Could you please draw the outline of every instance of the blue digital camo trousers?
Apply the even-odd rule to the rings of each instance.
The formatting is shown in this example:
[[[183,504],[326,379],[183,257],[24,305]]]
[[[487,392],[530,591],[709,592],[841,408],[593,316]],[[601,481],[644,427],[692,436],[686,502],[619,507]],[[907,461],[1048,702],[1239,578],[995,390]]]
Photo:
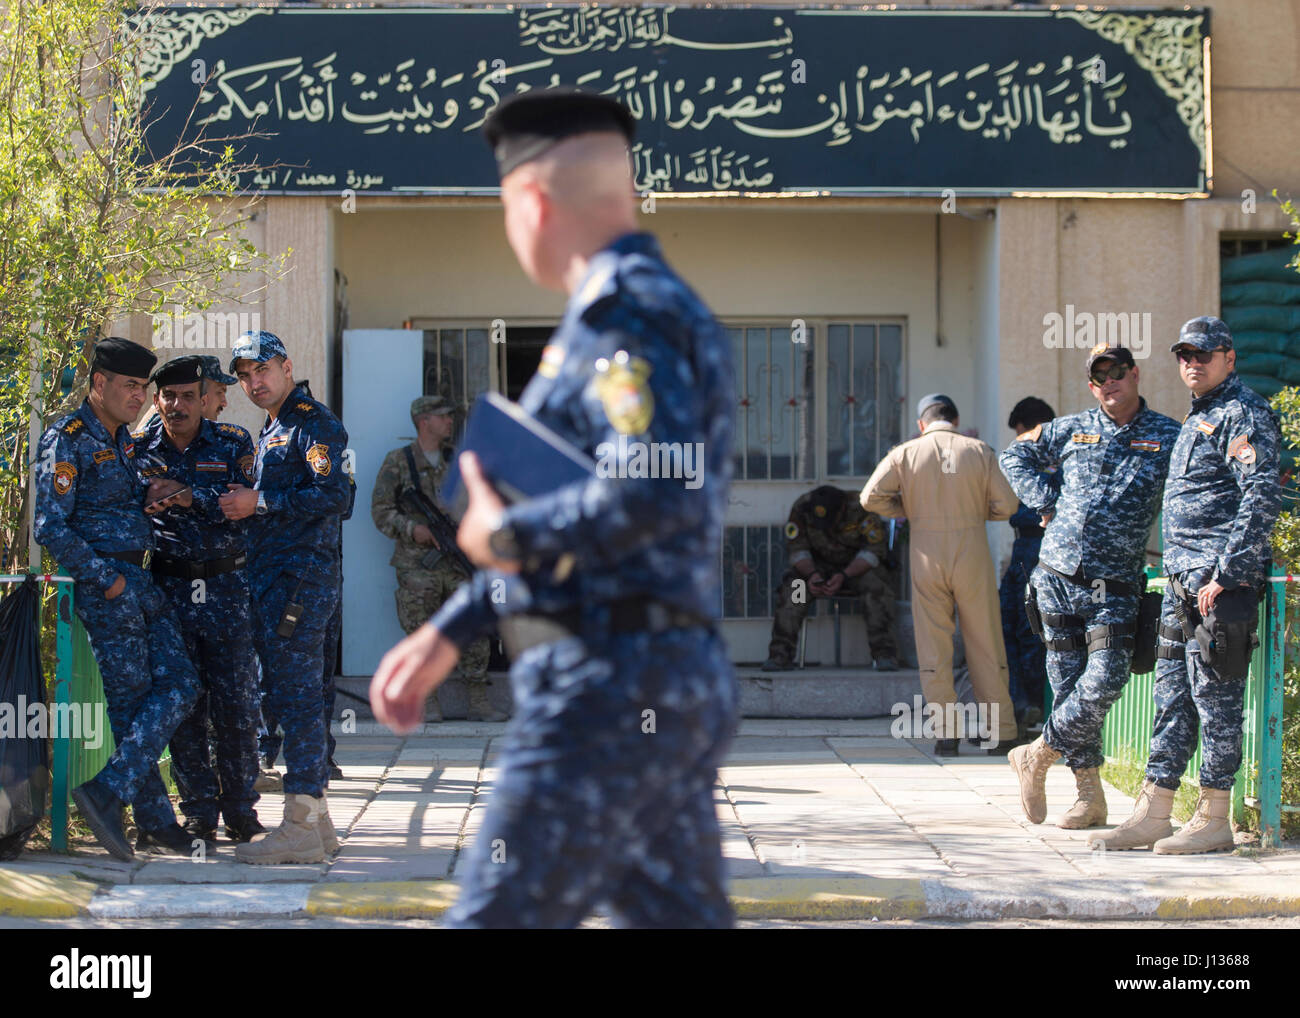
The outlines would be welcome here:
[[[1086,648],[1064,651],[1047,650],[1047,671],[1054,695],[1053,707],[1042,732],[1046,744],[1063,755],[1068,765],[1075,770],[1100,767],[1104,760],[1101,735],[1108,709],[1120,696],[1130,677],[1131,648],[1099,648],[1090,654]],[[1059,639],[1083,634],[1098,626],[1136,624],[1138,601],[1136,594],[1123,596],[1102,589],[1077,585],[1039,567],[1033,572],[1033,582],[1038,594],[1038,609],[1045,614],[1073,615],[1082,618],[1082,628],[1043,625],[1046,638]]]
[[[96,583],[76,583],[74,596],[75,610],[86,629],[100,672],[116,749],[94,780],[133,808],[136,825],[154,832],[175,823],[175,817],[156,763],[176,728],[194,707],[201,681],[188,655],[178,622],[163,593],[153,584],[148,571],[126,562],[119,562],[120,572],[127,584],[119,596],[109,601]]]
[[[1154,686],[1155,716],[1146,776],[1164,789],[1176,789],[1196,747],[1199,729],[1203,756],[1198,778],[1202,788],[1224,790],[1232,788],[1242,757],[1243,708],[1246,679],[1224,679],[1203,661],[1196,639],[1188,640],[1184,659],[1158,659]],[[1176,574],[1180,583],[1193,594],[1209,580],[1213,566]],[[1162,605],[1161,625],[1176,629],[1180,626],[1174,610],[1175,598],[1171,584],[1166,589]],[[1187,610],[1193,627],[1202,621],[1193,603]],[[1176,646],[1161,636],[1160,647]]]
[[[252,601],[253,628],[256,649],[261,662],[264,715],[270,728],[276,721],[283,732],[286,769],[283,786],[286,793],[321,797],[327,777],[326,754],[326,732],[322,704],[322,676],[325,635],[338,595],[336,584],[302,581],[288,573],[282,573]],[[294,599],[305,608],[291,636],[286,639],[276,632],[287,603]]]
[[[341,591],[334,611],[326,628],[322,654],[323,671],[322,710],[327,746],[327,761],[333,763],[336,746],[336,741],[331,728],[337,694],[335,676],[341,638]],[[257,739],[259,755],[273,767],[278,757],[282,743],[279,719],[269,714],[264,703],[262,715],[262,725]]]
[[[616,925],[638,927],[729,927],[732,923],[712,790],[736,721],[737,691],[725,647],[714,631],[701,627],[657,634],[633,633],[585,641],[577,637],[532,647],[512,667],[516,712],[507,730],[498,780],[489,799],[481,831],[469,855],[458,901],[450,915],[451,925],[463,927],[574,927],[601,902],[610,905]]]
[[[204,688],[193,711],[178,727],[170,743],[173,769],[184,815],[215,826],[219,809],[228,821],[249,816],[259,796],[252,788],[258,774],[256,733],[259,717],[260,696],[256,658],[253,646],[247,580],[241,570],[205,579],[202,600],[196,601],[193,580],[158,575],[155,581],[174,606],[191,660],[197,667]],[[215,738],[217,765],[214,773],[209,744],[209,716]]]

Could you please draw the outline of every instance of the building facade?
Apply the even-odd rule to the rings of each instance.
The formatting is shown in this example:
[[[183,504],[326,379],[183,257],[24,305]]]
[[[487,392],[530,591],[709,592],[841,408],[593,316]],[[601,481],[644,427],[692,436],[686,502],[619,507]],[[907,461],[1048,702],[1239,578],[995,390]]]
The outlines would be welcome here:
[[[1187,401],[1168,347],[1187,318],[1222,313],[1240,331],[1271,334],[1243,353],[1241,369],[1259,387],[1289,382],[1288,333],[1300,339],[1299,291],[1284,270],[1288,221],[1273,196],[1300,193],[1300,5],[1288,0],[1234,0],[1163,13],[1204,19],[1197,40],[1168,36],[1165,45],[1195,50],[1205,72],[1201,106],[1183,117],[1203,124],[1202,165],[1175,187],[1133,185],[1132,164],[1117,160],[1110,188],[1102,125],[1076,145],[1024,143],[1026,176],[1038,159],[1049,175],[1096,150],[1099,170],[1087,188],[1063,171],[1055,185],[1025,184],[1013,167],[991,182],[954,129],[927,110],[903,124],[904,99],[860,102],[842,147],[859,154],[840,163],[833,123],[793,187],[749,190],[758,173],[686,174],[645,190],[642,220],[661,240],[669,260],[708,302],[733,336],[739,398],[736,473],[719,566],[723,581],[722,626],[737,662],[764,658],[784,555],[783,523],[793,499],[821,483],[858,490],[888,447],[916,432],[911,408],[924,392],[946,391],[961,408],[961,425],[999,449],[1012,439],[1006,414],[1024,395],[1038,395],[1066,414],[1090,404],[1082,366],[1090,339],[1125,342],[1139,358],[1142,391],[1153,408],[1181,419]],[[391,613],[389,549],[369,521],[368,500],[382,455],[412,435],[405,407],[421,393],[443,392],[465,405],[488,388],[515,397],[532,372],[564,301],[529,284],[506,243],[499,201],[466,169],[466,186],[429,193],[364,185],[358,153],[355,186],[312,184],[295,194],[266,188],[249,236],[268,252],[292,249],[287,272],[249,310],[286,341],[299,376],[343,415],[355,452],[358,508],[345,529],[344,672],[365,675],[400,632]],[[964,16],[1005,17],[999,41],[1028,68],[1039,49],[1038,27],[993,3],[918,9],[934,65],[908,75],[939,74],[973,37]],[[637,7],[605,19],[602,85],[616,67],[657,68],[671,99],[662,33],[680,8]],[[302,95],[338,102],[347,68],[316,65],[304,44],[279,79]],[[1143,66],[1158,83],[1168,54],[1143,57],[1140,44],[1119,85],[1115,64],[1095,70],[1096,95],[1136,96]],[[437,182],[447,175],[434,135],[418,147],[395,147],[384,165]],[[764,55],[791,91],[802,59],[813,76],[839,56],[801,49],[796,31],[790,49]],[[937,143],[936,154],[956,186],[908,161],[925,130],[956,141]],[[1137,148],[1144,131],[1170,145],[1168,125],[1143,123],[1151,110],[1133,98],[1126,142]],[[711,5],[722,19],[768,7],[798,29],[787,5]],[[232,392],[230,418],[257,432],[259,416],[240,392]],[[870,660],[857,627],[844,627],[846,664]],[[810,622],[810,657],[828,658],[830,625]],[[363,36],[369,11],[349,7],[329,12]],[[1099,30],[1089,55],[1119,53],[1124,40]],[[1005,524],[988,527],[996,558],[1007,554],[1012,534]],[[365,120],[391,140],[401,111],[390,103],[387,121]],[[565,42],[551,24],[551,49],[572,56],[574,19]],[[1107,124],[1119,125],[1128,98],[1111,99]],[[1140,18],[1158,11],[1115,6],[1092,9]],[[132,338],[151,343],[154,324],[138,320]],[[415,5],[389,4],[412,19],[435,17]],[[889,29],[905,11],[872,14]],[[626,28],[651,20],[656,39]],[[744,120],[735,102],[717,119]],[[650,154],[637,172],[654,185]],[[876,49],[871,60],[888,67],[890,49]],[[506,90],[519,63],[503,61]],[[268,16],[266,32],[294,36]],[[743,30],[728,44],[758,46]],[[861,170],[861,188],[840,174]],[[875,69],[856,76],[869,88]],[[364,144],[340,132],[338,144]]]

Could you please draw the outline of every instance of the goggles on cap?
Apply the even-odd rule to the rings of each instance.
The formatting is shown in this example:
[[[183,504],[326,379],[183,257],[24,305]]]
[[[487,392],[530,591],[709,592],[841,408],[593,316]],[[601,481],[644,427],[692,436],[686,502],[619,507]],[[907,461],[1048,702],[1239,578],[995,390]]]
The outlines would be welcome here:
[[[1111,363],[1107,368],[1094,367],[1089,376],[1091,381],[1094,385],[1100,386],[1109,380],[1120,380],[1126,377],[1132,366],[1125,363]]]

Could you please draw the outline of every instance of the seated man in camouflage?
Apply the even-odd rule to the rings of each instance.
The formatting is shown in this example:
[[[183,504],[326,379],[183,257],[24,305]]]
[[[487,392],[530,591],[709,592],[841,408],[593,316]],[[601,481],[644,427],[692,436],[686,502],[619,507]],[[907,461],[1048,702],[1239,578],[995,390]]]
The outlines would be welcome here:
[[[855,496],[832,486],[822,486],[794,501],[786,527],[788,564],[776,605],[768,659],[761,668],[766,672],[791,668],[800,628],[808,611],[810,597],[861,596],[868,636],[877,671],[897,669],[897,652],[894,631],[897,579],[888,544],[886,523],[876,514],[863,510]]]

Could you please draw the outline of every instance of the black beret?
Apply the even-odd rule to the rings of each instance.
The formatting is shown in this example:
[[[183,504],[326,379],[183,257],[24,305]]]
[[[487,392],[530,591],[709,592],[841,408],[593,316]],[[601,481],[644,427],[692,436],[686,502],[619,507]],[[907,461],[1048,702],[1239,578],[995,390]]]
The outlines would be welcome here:
[[[100,370],[135,378],[147,379],[157,361],[156,355],[149,349],[124,338],[112,336],[104,338],[96,344],[92,357],[91,370]]]
[[[630,145],[635,138],[636,121],[626,106],[610,98],[568,87],[532,90],[507,97],[495,107],[484,123],[483,136],[494,151],[501,179],[519,166],[536,158],[565,138],[588,132],[620,132]]]
[[[197,355],[185,355],[166,362],[154,372],[149,380],[160,388],[166,385],[186,384],[200,381],[204,372],[203,358]]]

